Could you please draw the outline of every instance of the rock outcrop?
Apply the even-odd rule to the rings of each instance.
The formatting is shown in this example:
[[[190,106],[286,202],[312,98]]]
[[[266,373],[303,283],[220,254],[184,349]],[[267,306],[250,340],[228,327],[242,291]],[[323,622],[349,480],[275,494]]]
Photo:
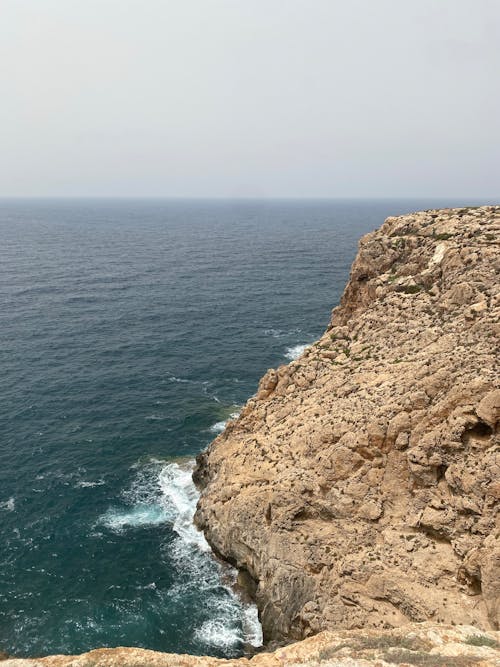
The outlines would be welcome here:
[[[268,372],[238,418],[199,457],[195,479],[203,490],[195,519],[218,554],[237,566],[253,585],[266,640],[301,639],[328,629],[393,628],[412,622],[468,624],[483,630],[498,629],[500,609],[500,491],[498,342],[500,333],[499,252],[500,206],[429,211],[387,219],[380,229],[362,238],[346,290],[325,334],[296,361]]]
[[[269,653],[261,653],[251,659],[223,660],[215,658],[169,654],[136,648],[97,649],[78,656],[51,656],[39,659],[8,659],[0,664],[4,667],[288,667],[392,667],[414,665],[422,665],[426,667],[497,667],[500,663],[500,632],[479,633],[474,627],[457,627],[424,623],[391,630],[379,630],[326,632]]]

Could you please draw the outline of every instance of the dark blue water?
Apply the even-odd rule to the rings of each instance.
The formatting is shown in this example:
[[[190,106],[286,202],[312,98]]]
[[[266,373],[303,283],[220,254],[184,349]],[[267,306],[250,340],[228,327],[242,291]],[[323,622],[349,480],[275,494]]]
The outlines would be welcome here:
[[[303,202],[7,201],[0,203],[0,649],[20,656],[82,651],[98,646],[132,645],[167,651],[238,655],[246,642],[259,643],[254,609],[233,594],[230,574],[214,561],[190,522],[197,495],[190,481],[189,460],[209,443],[225,419],[255,391],[259,377],[269,367],[285,363],[295,347],[313,340],[322,332],[343,289],[360,235],[380,225],[386,215],[423,208],[439,202]]]

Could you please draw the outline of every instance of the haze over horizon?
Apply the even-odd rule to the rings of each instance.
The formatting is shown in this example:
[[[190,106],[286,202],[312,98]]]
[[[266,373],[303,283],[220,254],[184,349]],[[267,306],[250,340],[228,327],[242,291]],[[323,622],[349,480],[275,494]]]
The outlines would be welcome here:
[[[334,0],[209,0],[148,0],[88,0],[85,4],[74,0],[0,0],[0,77],[2,97],[0,108],[0,197],[126,197],[245,198],[348,198],[391,197],[486,199],[499,195],[500,151],[500,91],[496,84],[500,67],[500,3],[490,0],[410,0],[346,1]]]

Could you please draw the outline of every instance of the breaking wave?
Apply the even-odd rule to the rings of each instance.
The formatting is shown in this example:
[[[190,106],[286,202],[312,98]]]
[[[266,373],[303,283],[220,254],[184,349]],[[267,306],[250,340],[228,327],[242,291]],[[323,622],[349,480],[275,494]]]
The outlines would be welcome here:
[[[143,465],[136,466],[136,474],[130,486],[122,495],[125,507],[110,507],[98,520],[98,524],[116,533],[168,524],[175,536],[173,541],[164,544],[165,567],[173,567],[177,571],[176,584],[169,589],[167,595],[175,603],[181,604],[183,599],[191,597],[194,592],[204,600],[204,614],[194,632],[194,638],[209,648],[237,652],[245,643],[257,647],[262,645],[262,632],[255,606],[244,602],[235,592],[236,571],[217,562],[202,532],[198,531],[193,521],[199,494],[192,480],[193,460],[178,462],[164,462],[154,459]]]
[[[309,344],[298,344],[294,346],[287,347],[284,355],[287,359],[294,360],[299,358],[309,346]]]
[[[14,497],[12,497],[7,500],[8,501],[0,502],[0,510],[9,511],[14,511],[15,509],[15,501]]]
[[[241,410],[238,410],[233,412],[224,420],[219,421],[210,426],[209,430],[213,433],[218,434],[222,433],[227,425],[228,421],[235,419],[239,416]]]

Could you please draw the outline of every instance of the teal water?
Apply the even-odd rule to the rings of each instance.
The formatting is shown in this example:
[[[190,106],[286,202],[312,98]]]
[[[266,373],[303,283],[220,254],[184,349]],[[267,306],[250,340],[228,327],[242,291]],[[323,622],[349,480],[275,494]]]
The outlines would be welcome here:
[[[344,287],[360,235],[380,225],[386,215],[424,208],[441,202],[381,201],[255,202],[45,200],[0,202],[0,373],[0,649],[19,656],[80,652],[98,646],[134,645],[160,650],[229,656],[241,654],[245,643],[260,643],[255,609],[239,599],[232,589],[232,574],[215,561],[191,522],[197,495],[190,478],[190,462],[255,390],[263,371],[286,361],[322,333]]]

